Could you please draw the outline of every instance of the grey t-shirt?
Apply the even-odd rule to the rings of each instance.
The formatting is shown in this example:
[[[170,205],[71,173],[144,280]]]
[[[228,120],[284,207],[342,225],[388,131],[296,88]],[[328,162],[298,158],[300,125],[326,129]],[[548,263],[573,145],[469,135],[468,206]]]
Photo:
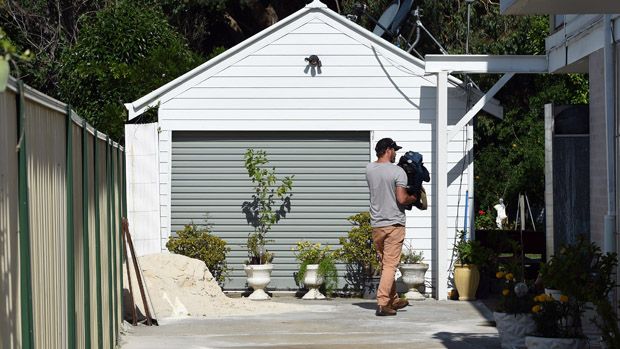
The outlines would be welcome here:
[[[383,227],[398,224],[405,225],[406,220],[405,209],[398,204],[396,197],[396,187],[407,187],[407,177],[405,172],[402,168],[391,163],[382,163],[372,162],[367,165],[366,170],[366,178],[370,192],[370,205],[371,227]]]

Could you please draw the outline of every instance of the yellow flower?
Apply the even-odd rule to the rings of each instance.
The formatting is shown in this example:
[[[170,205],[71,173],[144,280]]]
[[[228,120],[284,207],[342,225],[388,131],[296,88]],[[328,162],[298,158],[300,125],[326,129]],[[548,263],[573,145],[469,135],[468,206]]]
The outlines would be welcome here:
[[[548,302],[552,301],[555,299],[549,294],[545,294],[543,300],[543,301]]]
[[[502,293],[504,296],[508,296],[510,294],[510,290],[508,289],[503,289]]]
[[[569,300],[568,296],[564,295],[561,295],[560,298],[560,302],[564,303],[568,302],[568,298]]]
[[[514,277],[512,273],[507,273],[505,276],[506,280],[512,280]]]
[[[536,305],[532,307],[532,312],[535,313],[539,313],[541,311],[541,307],[540,305]]]
[[[502,271],[498,271],[496,274],[496,278],[501,279],[505,276],[505,273]]]
[[[545,294],[542,294],[535,296],[534,299],[535,302],[545,302],[547,298],[547,295]]]

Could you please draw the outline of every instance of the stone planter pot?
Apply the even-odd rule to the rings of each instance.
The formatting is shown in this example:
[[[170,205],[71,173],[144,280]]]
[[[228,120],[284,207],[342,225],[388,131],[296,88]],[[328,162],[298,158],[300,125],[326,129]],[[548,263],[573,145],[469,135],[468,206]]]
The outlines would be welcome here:
[[[456,264],[454,268],[454,282],[458,292],[459,296],[459,300],[466,301],[475,300],[475,295],[479,284],[480,276],[477,266],[472,264],[468,265],[466,264],[460,265]]]
[[[551,289],[545,288],[544,290],[545,294],[547,294],[551,295],[552,298],[558,301],[560,301],[560,296],[561,298],[562,292],[559,290],[555,289]]]
[[[525,344],[527,349],[587,349],[587,344],[586,340],[577,338],[551,338],[530,336],[526,336],[525,340]]]
[[[304,284],[309,290],[301,299],[325,299],[326,297],[319,291],[319,287],[324,283],[324,277],[318,275],[319,264],[308,264],[307,267],[303,282]]]
[[[252,300],[268,300],[271,298],[264,290],[266,286],[270,283],[271,279],[271,273],[273,269],[273,264],[263,264],[261,265],[247,265],[243,268],[247,276],[247,283],[254,291],[248,298]]]
[[[404,264],[400,265],[399,269],[402,275],[402,280],[408,288],[408,292],[404,296],[409,300],[425,300],[425,297],[419,292],[418,287],[424,285],[425,279],[425,274],[429,267],[429,264],[419,263],[417,264]]]
[[[528,335],[533,333],[536,329],[536,325],[531,314],[524,313],[514,314],[495,312],[493,313],[496,324],[496,327],[500,337],[501,347],[505,349],[521,348],[525,346],[525,337]]]

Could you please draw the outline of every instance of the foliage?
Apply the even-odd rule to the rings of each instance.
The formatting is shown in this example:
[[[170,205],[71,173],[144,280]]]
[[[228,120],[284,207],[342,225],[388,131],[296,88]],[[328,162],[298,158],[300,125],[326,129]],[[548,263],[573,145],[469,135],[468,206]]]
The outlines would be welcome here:
[[[331,295],[337,286],[338,276],[335,264],[335,254],[331,250],[329,246],[322,247],[321,243],[312,243],[308,241],[299,241],[294,249],[297,260],[301,263],[300,268],[296,276],[296,280],[299,284],[303,283],[307,270],[307,266],[311,264],[318,264],[318,268],[317,273],[319,277],[323,277],[325,281],[323,285],[327,294]]]
[[[490,212],[490,211],[479,210],[474,222],[475,224],[475,229],[480,230],[489,230],[496,229],[497,227],[497,223],[496,225],[495,219]]]
[[[157,88],[198,65],[201,61],[200,57],[190,51],[184,41],[165,20],[160,8],[146,6],[138,1],[121,0],[91,16],[83,17],[84,23],[75,44],[61,55],[63,63],[60,71],[59,90],[61,98],[71,104],[79,114],[101,130],[118,139],[122,136],[126,113],[122,102],[132,101]]]
[[[601,319],[594,321],[601,331],[605,342],[612,347],[620,343],[620,331],[618,324],[617,317],[607,295],[616,287],[615,276],[615,269],[618,263],[616,253],[602,253],[601,249],[594,243],[588,241],[581,235],[574,244],[562,246],[557,254],[551,257],[546,263],[541,266],[541,278],[544,285],[558,289],[578,302],[593,302]]]
[[[489,264],[493,259],[494,255],[493,251],[481,245],[479,241],[467,239],[464,232],[460,232],[458,240],[454,247],[456,255],[457,264],[463,264],[461,265],[471,264],[476,265],[480,268],[483,268]]]
[[[268,241],[266,237],[272,226],[280,221],[290,212],[293,180],[294,176],[286,176],[280,181],[280,185],[276,186],[277,180],[275,168],[265,168],[269,163],[266,152],[262,150],[247,149],[244,158],[244,165],[254,187],[251,201],[247,201],[242,204],[242,211],[246,216],[246,220],[255,230],[248,235],[248,264],[264,264],[272,262],[273,256],[265,247]],[[279,202],[279,207],[276,211],[276,197]]]
[[[170,252],[183,255],[192,258],[198,259],[204,262],[216,280],[221,284],[226,279],[229,270],[226,261],[226,254],[231,250],[226,246],[226,242],[222,239],[212,234],[209,226],[206,226],[201,229],[193,224],[187,224],[182,231],[177,231],[177,236],[170,238],[166,245],[167,248]]]
[[[404,247],[404,251],[401,254],[400,263],[403,264],[418,264],[423,262],[424,260],[423,251],[416,252],[413,248],[410,243],[406,243]]]
[[[560,300],[555,300],[550,294],[540,294],[534,298],[535,304],[532,308],[533,317],[537,328],[537,335],[550,338],[579,338],[583,337],[583,332],[581,326],[581,315],[583,312],[583,303],[576,301],[573,297],[572,299],[565,295],[560,295]]]
[[[501,297],[496,311],[512,314],[529,313],[534,304],[533,299],[534,294],[532,285],[529,285],[525,282],[520,282],[517,276],[520,271],[518,268],[512,269],[502,268],[496,274],[497,279],[501,280],[502,284],[502,290]]]
[[[372,228],[370,224],[370,216],[369,212],[362,212],[347,218],[353,226],[348,233],[346,237],[340,237],[339,242],[342,247],[337,250],[338,259],[347,264],[347,274],[345,278],[347,282],[347,287],[352,287],[355,292],[361,292],[368,287],[373,276],[377,275],[380,271],[380,265],[377,256],[377,252],[372,239]]]

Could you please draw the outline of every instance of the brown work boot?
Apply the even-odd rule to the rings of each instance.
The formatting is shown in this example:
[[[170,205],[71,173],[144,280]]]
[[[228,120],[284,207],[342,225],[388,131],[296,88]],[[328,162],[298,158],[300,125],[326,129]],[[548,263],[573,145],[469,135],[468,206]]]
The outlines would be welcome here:
[[[396,310],[395,310],[388,306],[378,306],[376,312],[376,316],[392,316],[396,315]]]
[[[400,298],[392,302],[391,307],[392,309],[397,310],[404,308],[409,305],[409,304],[408,300]]]

